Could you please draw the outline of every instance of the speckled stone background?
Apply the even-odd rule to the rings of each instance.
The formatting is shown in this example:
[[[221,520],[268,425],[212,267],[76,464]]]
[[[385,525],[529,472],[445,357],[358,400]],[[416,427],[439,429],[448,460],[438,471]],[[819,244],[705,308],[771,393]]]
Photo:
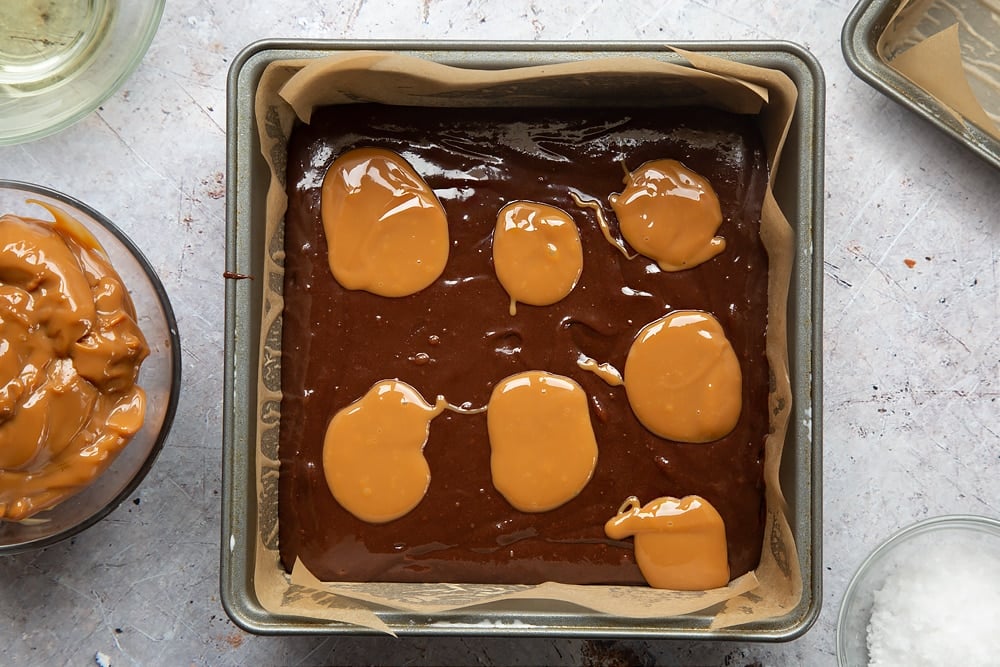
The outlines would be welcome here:
[[[153,470],[133,496],[101,523],[70,541],[35,553],[0,559],[0,663],[8,665],[184,665],[541,664],[822,665],[835,663],[835,620],[848,579],[867,553],[892,532],[918,519],[952,512],[1000,516],[1000,286],[998,280],[1000,173],[857,79],[842,59],[839,36],[854,0],[587,1],[385,0],[208,3],[196,0],[171,0],[146,59],[127,83],[96,112],[58,136],[0,150],[0,177],[32,181],[67,192],[107,214],[130,234],[159,272],[177,311],[183,348],[184,388],[173,431]],[[225,75],[234,56],[251,41],[269,37],[596,40],[776,39],[800,42],[820,60],[827,78],[826,160],[824,550],[823,611],[813,628],[800,639],[782,644],[451,638],[258,637],[246,634],[228,620],[219,600],[225,133]]]

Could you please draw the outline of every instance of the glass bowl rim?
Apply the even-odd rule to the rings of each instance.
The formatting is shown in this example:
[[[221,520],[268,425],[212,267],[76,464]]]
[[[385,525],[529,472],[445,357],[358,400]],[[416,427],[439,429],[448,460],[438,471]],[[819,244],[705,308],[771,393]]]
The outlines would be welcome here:
[[[71,127],[97,109],[122,87],[135,71],[146,55],[158,31],[166,5],[166,0],[146,0],[150,6],[148,21],[135,36],[134,47],[127,60],[123,62],[113,79],[109,79],[108,84],[98,93],[85,102],[80,102],[77,109],[72,113],[59,117],[56,121],[39,128],[6,134],[0,134],[0,146],[21,144],[50,136]]]
[[[953,528],[967,529],[972,528],[984,528],[996,537],[1000,539],[1000,520],[981,515],[967,514],[948,514],[923,519],[898,530],[876,547],[859,565],[852,576],[842,598],[837,618],[835,639],[838,664],[844,666],[844,628],[847,621],[848,608],[858,593],[858,589],[864,577],[873,566],[899,545],[918,535],[942,529]]]
[[[166,290],[154,268],[142,252],[128,236],[107,217],[89,205],[71,196],[45,186],[27,182],[0,178],[0,189],[19,190],[44,196],[66,204],[79,210],[105,229],[133,256],[148,279],[163,311],[170,342],[170,364],[172,379],[162,424],[150,451],[142,463],[119,493],[96,512],[78,523],[45,537],[9,545],[0,545],[0,556],[16,554],[50,546],[76,535],[99,522],[119,506],[139,485],[145,478],[155,462],[171,429],[179,400],[182,375],[181,347],[176,318]]]

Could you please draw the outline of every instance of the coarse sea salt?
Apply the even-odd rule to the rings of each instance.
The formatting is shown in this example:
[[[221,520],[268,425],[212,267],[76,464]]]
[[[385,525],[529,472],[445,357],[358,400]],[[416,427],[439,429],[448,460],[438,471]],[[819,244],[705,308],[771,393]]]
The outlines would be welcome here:
[[[905,665],[915,667],[926,665],[996,665],[1000,659],[1000,551],[986,549],[982,541],[949,539],[913,552],[909,560],[887,576],[883,587],[875,592],[872,612],[867,631],[869,666]]]

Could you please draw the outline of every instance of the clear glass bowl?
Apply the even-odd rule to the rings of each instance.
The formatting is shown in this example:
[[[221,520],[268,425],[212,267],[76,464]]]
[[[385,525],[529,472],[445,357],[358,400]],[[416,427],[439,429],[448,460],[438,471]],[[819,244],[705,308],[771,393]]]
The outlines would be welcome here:
[[[44,187],[31,184],[0,180],[0,215],[7,213],[46,220],[52,218],[46,210],[25,200],[34,199],[53,204],[74,217],[92,233],[103,247],[132,297],[139,326],[146,338],[151,352],[140,368],[139,383],[148,395],[144,425],[108,468],[87,488],[51,509],[35,515],[31,521],[19,523],[0,521],[0,555],[7,555],[49,545],[78,533],[102,519],[132,493],[146,475],[161,449],[170,429],[178,402],[181,374],[181,353],[176,320],[165,289],[150,264],[127,236],[104,216],[82,202]]]
[[[924,520],[898,532],[881,545],[863,562],[849,584],[840,609],[837,627],[837,652],[839,665],[849,667],[865,666],[869,664],[868,629],[877,592],[885,586],[887,579],[905,568],[934,556],[935,550],[953,550],[956,545],[983,553],[990,553],[1000,560],[1000,521],[984,517],[967,515],[949,515]]]
[[[0,12],[0,145],[18,143],[43,137],[68,127],[95,109],[120,87],[141,61],[157,30],[166,0],[3,0]]]

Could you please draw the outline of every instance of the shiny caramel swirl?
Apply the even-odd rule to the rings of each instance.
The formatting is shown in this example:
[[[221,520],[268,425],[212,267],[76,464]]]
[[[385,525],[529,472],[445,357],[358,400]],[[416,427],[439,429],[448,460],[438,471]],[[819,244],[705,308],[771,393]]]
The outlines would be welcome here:
[[[19,521],[50,508],[86,487],[105,470],[143,424],[146,402],[145,393],[136,383],[140,365],[150,351],[138,326],[132,300],[101,246],[85,228],[61,209],[35,201],[54,217],[54,223],[8,215],[0,216],[0,520]]]

